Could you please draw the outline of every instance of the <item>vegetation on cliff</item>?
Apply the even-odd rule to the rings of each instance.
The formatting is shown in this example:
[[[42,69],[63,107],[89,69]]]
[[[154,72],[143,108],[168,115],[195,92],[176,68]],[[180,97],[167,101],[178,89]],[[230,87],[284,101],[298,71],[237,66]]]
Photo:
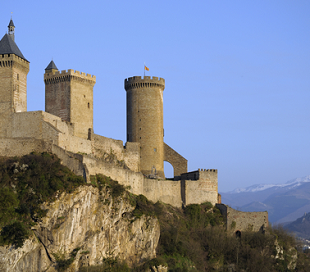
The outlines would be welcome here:
[[[46,211],[41,209],[40,206],[43,202],[52,200],[60,193],[64,191],[70,192],[80,185],[84,183],[83,178],[75,175],[66,167],[61,164],[59,159],[54,155],[46,153],[40,154],[31,154],[18,158],[0,158],[0,226],[1,230],[0,241],[0,245],[11,244],[21,248],[25,239],[29,237],[31,226],[35,224],[38,220],[46,214]]]
[[[145,260],[143,265],[131,268],[111,255],[103,258],[103,264],[96,267],[82,267],[79,271],[151,271],[160,271],[154,267],[168,267],[168,272],[187,271],[309,271],[310,263],[309,256],[300,251],[296,252],[298,248],[295,239],[279,228],[269,228],[266,233],[242,232],[241,237],[238,238],[227,233],[220,211],[209,203],[189,205],[180,209],[158,202],[154,204],[142,195],[136,196],[128,192],[125,187],[119,184],[108,177],[99,175],[92,177],[90,186],[95,186],[102,190],[109,190],[114,200],[126,197],[134,208],[127,220],[134,220],[146,215],[158,218],[161,230],[156,260]],[[85,184],[83,179],[74,175],[60,163],[59,159],[53,155],[44,153],[42,154],[31,154],[20,158],[0,159],[0,225],[1,229],[0,240],[1,245],[10,244],[20,247],[30,234],[30,228],[47,212],[39,207],[43,202],[55,199],[64,191],[71,192],[80,185]],[[58,271],[64,271],[73,261],[79,249],[75,249],[68,259],[57,255]]]

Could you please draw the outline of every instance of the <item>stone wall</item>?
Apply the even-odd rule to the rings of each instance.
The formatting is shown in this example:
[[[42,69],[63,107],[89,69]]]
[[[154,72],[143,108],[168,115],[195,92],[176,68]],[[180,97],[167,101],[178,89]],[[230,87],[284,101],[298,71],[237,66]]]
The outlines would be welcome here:
[[[264,231],[268,226],[268,212],[244,212],[238,211],[224,204],[217,204],[216,206],[219,208],[224,218],[226,225],[227,231],[233,233],[245,231]]]
[[[52,142],[49,142],[39,139],[13,138],[15,139],[9,138],[0,138],[0,156],[9,156],[7,157],[21,156],[26,155],[32,152],[38,152],[38,153],[46,151],[47,152],[52,152]]]
[[[1,156],[22,156],[33,152],[50,152],[58,156],[61,160],[63,164],[76,174],[84,177],[88,182],[90,175],[102,174],[110,177],[125,186],[129,186],[129,191],[137,195],[141,194],[145,195],[148,199],[154,202],[160,201],[178,207],[182,207],[182,197],[185,205],[210,201],[213,205],[217,201],[215,192],[204,191],[206,184],[204,181],[193,181],[195,180],[182,181],[186,188],[185,191],[181,197],[181,181],[162,180],[154,179],[148,179],[141,173],[118,167],[113,163],[109,163],[99,160],[94,155],[77,154],[66,150],[56,145],[51,141],[46,141],[41,139],[25,138],[0,138],[0,152]]]
[[[180,177],[182,173],[186,173],[187,171],[187,160],[182,156],[165,143],[164,144],[164,161],[166,161],[170,163],[173,167],[174,171],[174,177]]]
[[[192,204],[197,204],[202,203],[207,201],[212,203],[214,205],[219,202],[218,195],[218,177],[216,169],[199,169],[196,171],[181,174],[182,184],[182,199],[185,205]]]
[[[161,201],[167,204],[169,204],[176,207],[182,207],[181,190],[181,181],[163,180],[151,179],[147,179],[145,178],[143,182],[143,190],[142,194],[144,195],[150,200],[154,202]]]
[[[92,142],[92,154],[101,159],[108,161],[113,161],[121,163],[123,162],[129,169],[136,172],[140,172],[140,143],[135,143],[127,142],[124,148],[122,140],[116,140],[95,134],[92,134],[91,138]]]

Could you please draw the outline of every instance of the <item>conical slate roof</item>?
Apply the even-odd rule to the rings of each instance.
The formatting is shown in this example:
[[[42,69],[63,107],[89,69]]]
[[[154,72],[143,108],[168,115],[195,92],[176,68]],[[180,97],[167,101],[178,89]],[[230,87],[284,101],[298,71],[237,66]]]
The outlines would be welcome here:
[[[8,27],[12,26],[15,27],[15,26],[12,19],[11,19],[9,24]]]
[[[27,60],[23,55],[16,44],[11,37],[7,34],[5,34],[1,40],[0,43],[0,54],[14,54],[18,56],[27,61]]]
[[[53,59],[46,68],[45,70],[49,70],[54,69],[58,70],[58,69],[53,61]]]

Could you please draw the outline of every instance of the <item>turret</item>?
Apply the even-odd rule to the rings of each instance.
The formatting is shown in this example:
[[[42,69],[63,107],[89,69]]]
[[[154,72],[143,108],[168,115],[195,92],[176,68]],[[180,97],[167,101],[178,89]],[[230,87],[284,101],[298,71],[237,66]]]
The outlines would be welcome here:
[[[11,19],[8,26],[8,35],[13,39],[11,40],[15,41],[15,28],[12,18]]]

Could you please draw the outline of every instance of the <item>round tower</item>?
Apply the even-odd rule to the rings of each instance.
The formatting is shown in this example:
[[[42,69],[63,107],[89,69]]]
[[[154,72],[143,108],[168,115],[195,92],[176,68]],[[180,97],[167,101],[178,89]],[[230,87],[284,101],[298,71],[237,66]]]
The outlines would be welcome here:
[[[136,76],[125,79],[125,89],[127,93],[127,142],[140,142],[140,168],[142,173],[148,176],[159,177],[164,178],[164,166],[163,117],[163,93],[165,86],[165,80],[162,78],[145,76],[145,77]]]

